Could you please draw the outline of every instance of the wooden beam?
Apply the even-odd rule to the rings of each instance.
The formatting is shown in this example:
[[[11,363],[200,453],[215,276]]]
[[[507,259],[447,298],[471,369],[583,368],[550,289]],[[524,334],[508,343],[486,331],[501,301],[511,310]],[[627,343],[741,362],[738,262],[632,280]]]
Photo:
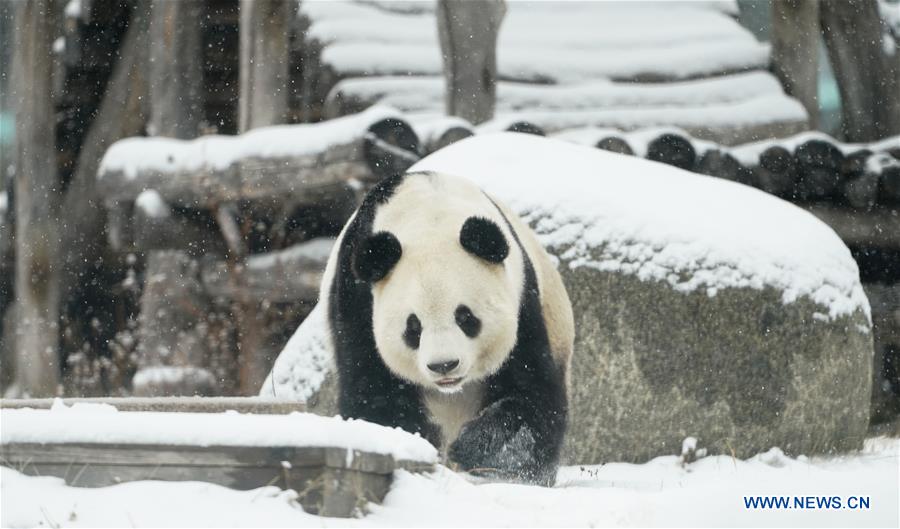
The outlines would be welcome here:
[[[877,247],[900,250],[900,211],[896,208],[878,208],[868,212],[856,211],[839,207],[815,204],[803,206],[808,211],[830,226],[848,246],[861,247]]]

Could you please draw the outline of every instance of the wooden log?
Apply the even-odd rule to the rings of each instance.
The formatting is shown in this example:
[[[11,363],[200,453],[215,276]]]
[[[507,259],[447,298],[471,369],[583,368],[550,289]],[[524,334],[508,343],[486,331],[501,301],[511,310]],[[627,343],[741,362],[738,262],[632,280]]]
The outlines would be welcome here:
[[[193,138],[198,134],[200,122],[203,118],[202,102],[203,84],[201,13],[204,4],[200,2],[173,0],[154,0],[150,5],[150,59],[149,63],[150,95],[150,115],[149,134],[178,138]]]
[[[878,201],[880,179],[878,175],[873,173],[865,173],[855,178],[851,178],[843,183],[843,195],[848,204],[857,209],[867,211],[872,209]]]
[[[833,198],[841,188],[843,181],[841,170],[843,162],[843,154],[835,145],[827,141],[816,139],[812,139],[797,147],[794,153],[799,178],[798,185],[798,197],[802,200],[817,200]]]
[[[304,403],[291,400],[284,400],[254,397],[191,397],[155,397],[151,398],[131,397],[119,397],[44,399],[0,399],[0,409],[49,409],[59,402],[71,407],[75,404],[103,404],[112,406],[123,412],[132,412],[136,411],[149,412],[208,413],[220,413],[228,411],[236,411],[240,413],[273,414],[285,414],[307,411]]]
[[[750,170],[742,165],[734,156],[727,152],[714,148],[706,151],[700,158],[695,169],[696,172],[729,180],[752,186],[759,187],[759,182],[757,182],[754,173]]]
[[[233,272],[224,261],[203,262],[200,269],[200,279],[206,292],[213,297],[222,297],[233,299],[247,297],[257,302],[315,302],[318,297],[322,276],[333,239],[319,239],[282,250],[249,257],[241,271],[245,280],[239,285],[229,278]]]
[[[53,55],[52,43],[57,33],[55,3],[51,0],[36,0],[20,4],[15,18],[16,36],[12,78],[13,100],[17,110],[16,129],[17,147],[16,152],[15,205],[16,227],[15,291],[17,300],[16,383],[20,392],[33,396],[51,396],[56,394],[60,380],[59,323],[60,310],[59,211],[60,194],[57,176],[55,134],[55,110],[52,94]]]
[[[599,139],[595,146],[597,148],[621,154],[629,155],[633,155],[634,153],[629,143],[624,138],[617,136],[609,136]]]
[[[842,194],[847,203],[857,209],[869,211],[877,202],[880,183],[880,176],[871,172],[866,172],[866,163],[872,152],[867,149],[861,149],[845,156],[841,165],[841,173],[844,181]]]
[[[227,250],[227,246],[220,233],[215,229],[215,225],[208,213],[200,211],[169,212],[165,215],[150,214],[143,208],[135,207],[131,223],[133,231],[131,235],[131,245],[124,244],[116,251],[139,251],[145,253],[157,250],[182,250],[192,257],[200,257],[206,255],[224,256]],[[113,230],[113,216],[110,215],[110,230]],[[128,216],[122,215],[127,220]]]
[[[900,204],[900,161],[886,153],[876,153],[869,158],[866,165],[866,170],[876,176],[880,181],[880,202],[889,205],[895,205]]]
[[[646,159],[664,163],[687,170],[693,171],[696,165],[697,156],[696,151],[689,139],[679,134],[671,133],[664,133],[654,139],[648,144]]]
[[[900,217],[893,212],[886,208],[876,208],[869,212],[855,210],[823,204],[805,204],[804,208],[830,226],[847,245],[852,248],[881,248],[896,251],[900,249]]]
[[[287,122],[288,95],[289,35],[296,6],[282,0],[240,0],[240,77],[239,130],[243,132],[258,127]]]
[[[819,28],[819,0],[779,0],[771,3],[771,12],[772,70],[781,81],[786,93],[798,99],[807,110],[811,129],[817,128],[819,110],[817,94],[818,84]]]
[[[98,176],[107,191],[106,204],[118,201],[133,201],[144,189],[154,189],[170,205],[213,210],[221,203],[260,200],[305,203],[314,203],[335,194],[343,194],[349,181],[375,182],[387,176],[404,171],[419,159],[419,141],[414,131],[406,122],[393,118],[366,120],[361,118],[353,122],[358,126],[355,130],[346,123],[330,123],[298,125],[292,127],[307,127],[297,140],[317,141],[319,127],[339,127],[346,132],[346,138],[320,151],[300,154],[259,157],[254,155],[238,159],[228,167],[211,171],[205,163],[196,164],[192,159],[188,169],[177,167],[171,170],[161,170],[155,167],[143,167],[133,177],[120,167],[103,169]],[[174,149],[170,157],[202,156],[204,144],[153,145],[155,149]],[[107,157],[131,158],[133,146],[123,146],[119,152],[114,145],[107,153]],[[257,129],[251,133],[256,134],[268,129]]]
[[[515,121],[506,126],[505,130],[509,132],[515,132],[535,135],[540,136],[546,136],[546,131],[542,128],[535,124],[527,121],[523,121]]]
[[[493,118],[496,100],[497,61],[496,56],[497,37],[506,9],[504,0],[484,0],[477,2],[466,0],[438,0],[436,14],[438,33],[443,60],[443,71],[446,84],[445,94],[446,110],[447,115],[459,116],[474,124],[483,123]]]
[[[138,369],[133,382],[133,395],[141,396],[211,395],[216,393],[216,379],[205,368],[208,351],[204,324],[210,305],[199,278],[199,265],[183,251],[153,251],[148,257],[146,267],[146,281],[141,297],[138,336]]]
[[[761,189],[771,194],[784,198],[794,197],[796,192],[797,174],[796,163],[792,153],[782,146],[774,145],[764,150],[759,157],[759,165],[754,172],[757,181]]]

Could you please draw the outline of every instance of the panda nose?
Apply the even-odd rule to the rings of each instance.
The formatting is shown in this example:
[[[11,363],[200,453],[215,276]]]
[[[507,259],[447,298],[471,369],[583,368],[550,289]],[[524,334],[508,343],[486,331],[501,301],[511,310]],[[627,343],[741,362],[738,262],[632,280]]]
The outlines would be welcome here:
[[[444,375],[450,372],[454,369],[459,365],[459,360],[451,360],[451,361],[436,363],[427,364],[428,369],[434,372],[439,374]]]

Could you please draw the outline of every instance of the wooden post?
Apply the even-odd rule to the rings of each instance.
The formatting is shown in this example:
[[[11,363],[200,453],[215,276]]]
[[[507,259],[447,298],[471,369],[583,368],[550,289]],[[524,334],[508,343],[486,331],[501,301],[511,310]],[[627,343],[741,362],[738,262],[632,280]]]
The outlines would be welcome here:
[[[293,10],[297,8],[293,3],[282,0],[240,0],[240,77],[239,130],[243,132],[258,127],[286,122],[288,109],[288,79],[289,49],[288,42]]]
[[[819,112],[817,94],[818,82],[819,0],[776,0],[771,3],[772,43],[772,64],[775,75],[779,78],[787,93],[797,98],[805,107],[809,115],[810,127],[815,129],[818,125]]]
[[[56,33],[55,15],[57,6],[53,0],[33,0],[19,5],[15,25],[17,29],[13,79],[17,96],[16,135],[18,143],[15,186],[16,246],[15,268],[15,288],[17,303],[16,382],[20,393],[35,396],[51,396],[56,394],[60,379],[59,320],[58,208],[59,204],[55,136],[55,111],[52,94],[53,53],[52,42]]]
[[[197,135],[203,114],[202,103],[203,84],[201,18],[203,3],[196,1],[168,0],[153,0],[150,10],[150,52],[149,71],[151,113],[149,130],[150,134],[180,138],[191,138]]]
[[[496,46],[499,29],[506,10],[504,0],[439,0],[437,6],[437,21],[443,60],[446,85],[445,97],[447,114],[459,116],[474,124],[480,124],[493,118],[495,108],[497,67],[496,56]]]
[[[200,283],[198,263],[183,251],[151,251],[146,268],[146,283],[141,297],[138,355],[139,370],[135,375],[133,391],[135,396],[147,397],[151,396],[208,395],[213,394],[217,385],[214,376],[202,366],[206,365],[207,345],[204,322],[209,311],[209,302]]]
[[[900,133],[900,46],[894,41],[890,52],[884,48],[888,45],[883,37],[886,27],[880,17],[877,0],[824,0],[819,4],[821,26],[831,63],[838,83],[842,104],[843,131],[847,141],[861,142],[870,141]]]

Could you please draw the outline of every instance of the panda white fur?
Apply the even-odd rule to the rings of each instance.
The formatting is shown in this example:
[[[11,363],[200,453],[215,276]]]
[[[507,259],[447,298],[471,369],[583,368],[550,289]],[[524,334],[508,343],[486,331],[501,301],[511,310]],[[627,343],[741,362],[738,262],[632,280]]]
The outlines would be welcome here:
[[[557,271],[532,232],[520,219],[464,178],[434,173],[410,173],[385,179],[370,191],[339,237],[326,268],[320,300],[326,305],[338,376],[340,414],[419,433],[444,450],[449,460],[463,469],[519,481],[552,485],[567,421],[568,373],[573,346],[574,328],[570,302]]]

